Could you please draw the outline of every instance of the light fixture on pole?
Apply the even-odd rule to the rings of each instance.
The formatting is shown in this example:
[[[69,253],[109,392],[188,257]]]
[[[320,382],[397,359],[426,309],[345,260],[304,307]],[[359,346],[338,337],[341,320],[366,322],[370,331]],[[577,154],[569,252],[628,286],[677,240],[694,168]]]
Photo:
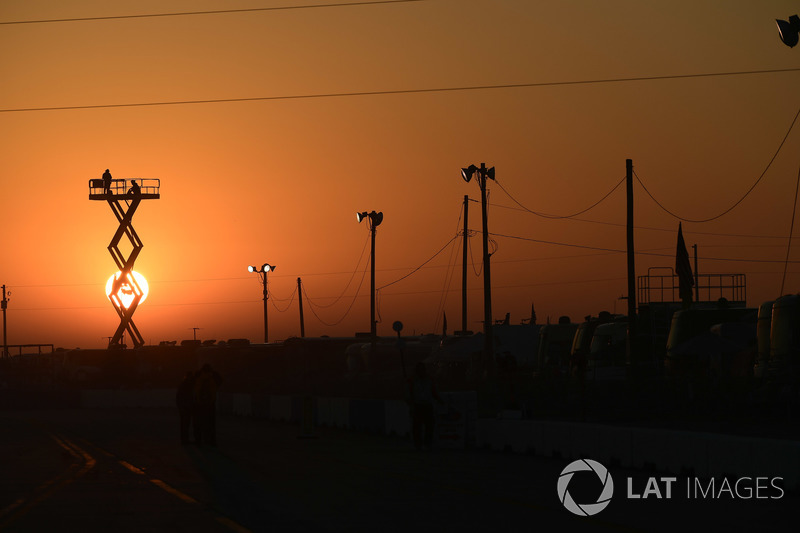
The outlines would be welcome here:
[[[468,183],[475,175],[480,188],[481,196],[482,218],[483,264],[484,296],[484,339],[483,370],[487,370],[489,365],[493,362],[493,351],[491,293],[490,255],[488,245],[488,225],[487,216],[486,183],[487,179],[495,180],[495,167],[487,168],[484,162],[480,167],[473,165],[461,169],[461,176]]]
[[[267,273],[275,270],[276,266],[265,263],[260,269],[252,265],[248,266],[248,271],[252,273],[257,273],[260,275],[263,285],[263,303],[264,325],[264,344],[268,343],[268,296]]]
[[[800,18],[796,15],[792,15],[788,21],[776,19],[776,22],[781,40],[785,44],[790,47],[793,47],[798,44],[798,39],[800,35]]]
[[[376,337],[375,302],[375,241],[376,227],[382,223],[383,219],[383,213],[372,211],[368,213],[367,211],[356,213],[358,223],[367,218],[369,228],[371,235],[371,280],[370,303],[370,332],[373,342]]]
[[[791,48],[798,44],[800,36],[800,17],[797,15],[791,15],[788,22],[783,20],[776,19],[780,38],[783,43]],[[789,252],[792,242],[792,232],[790,228],[789,242],[786,255],[787,261],[785,261],[780,294],[784,294],[785,281],[787,273]],[[795,208],[797,200],[797,193],[796,191],[795,202]],[[794,221],[794,212],[793,210],[792,221]]]

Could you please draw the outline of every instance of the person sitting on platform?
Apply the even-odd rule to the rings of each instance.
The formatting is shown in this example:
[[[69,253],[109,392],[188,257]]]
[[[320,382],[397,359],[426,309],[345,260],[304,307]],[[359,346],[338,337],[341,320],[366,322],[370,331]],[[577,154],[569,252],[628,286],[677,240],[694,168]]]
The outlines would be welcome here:
[[[135,180],[132,180],[132,184],[128,192],[129,195],[137,196],[141,194],[141,189],[139,185],[137,184]]]

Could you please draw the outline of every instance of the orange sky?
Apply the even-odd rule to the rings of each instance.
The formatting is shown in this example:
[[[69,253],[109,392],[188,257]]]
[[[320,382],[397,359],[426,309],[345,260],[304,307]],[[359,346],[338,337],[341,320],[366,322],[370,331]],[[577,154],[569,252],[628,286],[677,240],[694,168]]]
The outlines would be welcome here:
[[[797,68],[800,52],[779,42],[774,20],[796,14],[797,2],[620,1],[431,0],[396,4],[0,26],[0,233],[0,281],[11,289],[7,342],[103,347],[119,322],[103,291],[106,279],[117,269],[106,249],[117,223],[107,203],[88,201],[88,181],[109,168],[115,178],[159,178],[162,199],[143,202],[133,223],[145,246],[135,268],[147,277],[152,293],[133,318],[147,342],[188,339],[196,326],[199,339],[263,338],[261,286],[246,265],[268,262],[279,266],[271,277],[270,340],[300,334],[296,299],[289,301],[300,276],[312,301],[304,301],[307,335],[346,335],[369,330],[369,273],[356,294],[366,262],[357,263],[368,237],[367,225],[356,221],[356,211],[383,211],[385,218],[377,233],[377,287],[389,284],[419,266],[456,235],[463,195],[479,200],[478,184],[462,182],[460,167],[483,162],[495,167],[498,182],[527,208],[555,214],[573,213],[595,202],[625,176],[625,159],[632,158],[637,174],[664,206],[686,218],[709,218],[730,206],[747,191],[772,158],[798,110],[800,72],[522,88],[141,107],[8,112],[14,109],[363,92],[612,79]],[[520,323],[534,302],[539,320],[626,310],[626,255],[497,236],[492,265],[494,316]],[[698,244],[700,272],[746,272],[751,307],[779,295],[800,154],[800,126],[791,135],[759,186],[734,211],[710,223],[682,223],[687,245]],[[393,320],[403,320],[408,334],[440,331],[443,309],[451,331],[460,327],[460,249],[449,247],[418,272],[380,291],[378,333],[391,336]],[[547,220],[521,211],[496,184],[490,184],[490,233],[615,250],[625,249],[625,197],[623,187],[578,220]],[[318,2],[74,1],[8,1],[0,4],[0,22],[313,4]],[[637,255],[637,275],[654,266],[673,266],[678,221],[659,208],[635,185],[636,247],[668,256]],[[480,234],[470,238],[475,264],[469,267],[469,328],[481,329]],[[800,291],[800,267],[791,263],[784,293]],[[470,228],[480,230],[479,203],[470,203]]]

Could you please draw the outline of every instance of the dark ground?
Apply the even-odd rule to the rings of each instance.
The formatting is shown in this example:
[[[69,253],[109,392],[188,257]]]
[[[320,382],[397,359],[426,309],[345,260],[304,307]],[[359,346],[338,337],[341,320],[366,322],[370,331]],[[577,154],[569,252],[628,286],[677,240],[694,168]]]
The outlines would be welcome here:
[[[785,493],[782,499],[625,500],[627,476],[640,493],[651,473],[610,468],[615,484],[614,499],[602,513],[591,518],[573,516],[560,505],[555,487],[566,460],[473,450],[416,452],[407,439],[351,432],[330,428],[314,428],[314,438],[305,438],[297,425],[228,416],[219,418],[218,448],[180,446],[175,409],[134,409],[120,410],[0,410],[0,530],[7,531],[436,531],[587,531],[796,531],[797,494]]]

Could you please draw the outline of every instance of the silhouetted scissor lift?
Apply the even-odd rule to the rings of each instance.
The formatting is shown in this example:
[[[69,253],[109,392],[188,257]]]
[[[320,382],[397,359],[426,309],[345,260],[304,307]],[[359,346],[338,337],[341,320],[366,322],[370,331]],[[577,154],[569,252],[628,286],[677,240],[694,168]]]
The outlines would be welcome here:
[[[144,294],[131,273],[136,259],[142,249],[143,245],[132,225],[132,219],[141,201],[160,198],[160,179],[136,178],[133,179],[112,179],[108,190],[106,190],[103,179],[93,179],[89,181],[89,200],[107,201],[118,221],[119,225],[108,247],[109,252],[121,273],[120,277],[113,282],[111,293],[111,302],[120,318],[120,323],[108,346],[120,346],[123,334],[127,330],[134,345],[138,347],[144,345],[144,340],[131,318]],[[131,304],[126,308],[116,296],[122,285],[126,283],[130,285],[134,295]],[[124,235],[128,238],[133,247],[127,258],[117,247]],[[139,185],[139,191],[134,193],[131,189],[134,181]]]

